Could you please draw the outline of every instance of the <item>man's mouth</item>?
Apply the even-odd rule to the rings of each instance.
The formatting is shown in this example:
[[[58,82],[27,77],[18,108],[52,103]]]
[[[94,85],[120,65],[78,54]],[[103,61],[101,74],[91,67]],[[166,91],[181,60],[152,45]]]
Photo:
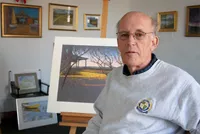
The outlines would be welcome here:
[[[138,52],[132,51],[127,51],[126,54],[134,54]]]

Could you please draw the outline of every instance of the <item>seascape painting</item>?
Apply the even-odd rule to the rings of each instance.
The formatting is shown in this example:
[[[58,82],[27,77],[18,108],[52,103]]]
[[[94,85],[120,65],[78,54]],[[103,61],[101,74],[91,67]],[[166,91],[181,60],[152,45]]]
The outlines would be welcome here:
[[[104,87],[107,74],[114,68],[119,66],[123,64],[122,63],[119,52],[118,53],[117,47],[107,46],[91,46],[71,45],[63,45],[62,49],[62,53],[60,69],[59,85],[58,94],[57,99],[58,97],[58,101],[76,102],[93,103],[96,99],[99,94]]]
[[[20,89],[27,89],[25,90],[30,89],[37,88],[36,85],[35,81],[35,77],[32,75],[28,76],[19,76],[18,79],[18,84]]]
[[[2,36],[6,36],[21,37],[41,37],[41,7],[34,6],[30,6],[26,5],[27,6],[19,5],[21,6],[16,6],[13,4],[3,4],[2,8],[3,8],[2,16],[4,21],[2,21],[3,27],[3,29]]]
[[[53,118],[53,114],[51,113],[47,113],[47,101],[41,101],[37,102],[32,102],[26,103],[22,103],[23,120],[24,122],[28,122],[40,120],[50,119]]]
[[[26,129],[31,128],[38,127],[46,125],[54,124],[57,123],[57,115],[53,113],[47,112],[48,98],[48,96],[42,96],[38,97],[34,97],[20,98],[16,99],[17,120],[18,124],[18,130]]]

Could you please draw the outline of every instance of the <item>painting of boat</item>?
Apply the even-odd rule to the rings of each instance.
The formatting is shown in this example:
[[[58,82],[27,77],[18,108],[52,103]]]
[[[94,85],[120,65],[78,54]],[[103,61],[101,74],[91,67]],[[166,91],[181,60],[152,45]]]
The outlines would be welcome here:
[[[28,105],[30,104],[23,104],[22,106],[27,109],[38,109],[40,105],[41,104]]]
[[[23,103],[22,106],[23,112],[23,116],[24,122],[28,122],[32,121],[41,120],[53,118],[53,114],[51,113],[47,113],[47,101],[39,101],[39,102]]]

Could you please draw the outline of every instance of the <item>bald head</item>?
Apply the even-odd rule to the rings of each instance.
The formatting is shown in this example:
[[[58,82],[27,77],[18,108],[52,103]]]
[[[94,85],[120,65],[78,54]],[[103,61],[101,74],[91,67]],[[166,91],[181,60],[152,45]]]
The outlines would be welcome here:
[[[149,21],[150,24],[153,30],[154,34],[156,34],[157,30],[157,22],[151,17],[141,12],[136,11],[132,11],[127,13],[118,21],[116,28],[118,29],[116,29],[118,33],[121,21],[123,21],[125,19],[134,17],[135,18],[140,18],[146,20],[144,21]]]

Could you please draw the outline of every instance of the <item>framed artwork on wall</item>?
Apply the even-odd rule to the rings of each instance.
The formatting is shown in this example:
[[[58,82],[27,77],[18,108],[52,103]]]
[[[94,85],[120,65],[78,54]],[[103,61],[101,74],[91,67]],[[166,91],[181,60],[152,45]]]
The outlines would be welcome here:
[[[200,37],[200,5],[195,5],[191,6],[187,6],[186,19],[186,32],[185,36],[192,37]]]
[[[84,14],[84,29],[87,30],[100,30],[101,26],[101,15],[99,14]]]
[[[66,5],[64,5],[51,3],[49,5],[49,23],[48,21],[49,26],[49,30],[64,30],[73,31],[77,31],[78,25],[78,6]]]
[[[20,88],[19,93],[19,94],[23,94],[35,92],[39,92],[40,91],[39,86],[37,75],[36,73],[25,73],[21,74],[15,74],[15,79],[16,85]]]
[[[57,123],[57,114],[52,113],[48,113],[47,110],[48,100],[48,96],[42,96],[40,97],[33,97],[16,99],[17,115],[18,124],[18,128],[19,130],[31,128]]]
[[[38,38],[42,37],[42,8],[41,6],[29,5],[15,4],[5,3],[1,3],[1,24],[2,22],[1,31],[1,36],[4,37],[18,37],[25,38],[23,37],[32,38]]]
[[[159,27],[159,32],[173,32],[177,31],[177,27],[178,15],[177,11],[170,11],[168,12],[159,12],[157,15],[157,19]]]
[[[51,75],[49,95],[48,110],[50,112],[57,113],[66,112],[83,113],[87,113],[94,114],[93,104],[104,87],[107,75],[113,68],[117,67],[122,65],[122,61],[119,52],[117,48],[117,39],[113,38],[94,38],[72,37],[56,37],[54,42],[55,42],[53,55]]]

